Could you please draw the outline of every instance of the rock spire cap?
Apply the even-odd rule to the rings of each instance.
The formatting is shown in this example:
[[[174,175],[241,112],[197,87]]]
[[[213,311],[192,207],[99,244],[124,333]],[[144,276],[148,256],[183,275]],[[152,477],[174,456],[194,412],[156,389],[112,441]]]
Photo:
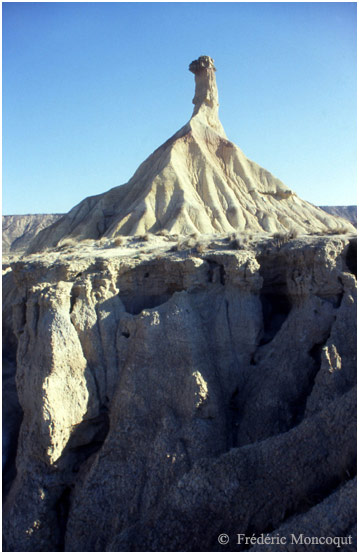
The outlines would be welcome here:
[[[189,69],[191,72],[195,74],[200,72],[201,70],[206,69],[212,69],[216,72],[216,69],[214,65],[214,61],[211,57],[207,56],[201,56],[196,60],[192,61],[190,65],[189,64]]]

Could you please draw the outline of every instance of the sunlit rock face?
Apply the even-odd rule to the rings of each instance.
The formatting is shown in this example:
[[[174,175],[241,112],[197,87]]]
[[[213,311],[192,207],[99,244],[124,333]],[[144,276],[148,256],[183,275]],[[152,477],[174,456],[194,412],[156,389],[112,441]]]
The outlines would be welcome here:
[[[248,159],[236,145],[228,140],[218,116],[218,93],[213,58],[202,56],[190,64],[189,68],[195,77],[194,109],[190,121],[161,146],[142,163],[128,183],[96,196],[87,198],[77,205],[65,216],[35,237],[30,247],[31,252],[54,246],[66,238],[84,239],[130,235],[166,230],[172,233],[227,233],[237,231],[245,233],[258,232],[280,232],[317,233],[334,232],[340,228],[341,232],[354,231],[350,223],[327,213],[309,203],[302,200],[287,186],[269,172]]]

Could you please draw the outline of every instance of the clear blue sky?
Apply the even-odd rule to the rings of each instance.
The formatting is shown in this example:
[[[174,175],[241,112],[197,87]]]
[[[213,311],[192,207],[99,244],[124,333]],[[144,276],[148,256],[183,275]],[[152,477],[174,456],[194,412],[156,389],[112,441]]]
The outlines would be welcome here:
[[[188,121],[191,115],[195,80],[188,70],[189,63],[200,55],[209,55],[215,59],[220,99],[220,118],[228,136],[250,158],[269,170],[303,198],[315,204],[356,204],[356,3],[8,3],[4,2],[3,7],[3,214],[66,212],[84,198],[127,182],[138,166],[150,153]]]

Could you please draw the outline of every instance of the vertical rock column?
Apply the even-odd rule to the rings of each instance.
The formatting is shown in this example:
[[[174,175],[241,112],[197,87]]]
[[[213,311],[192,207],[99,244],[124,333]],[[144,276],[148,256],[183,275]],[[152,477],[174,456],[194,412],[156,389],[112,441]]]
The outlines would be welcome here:
[[[62,460],[63,453],[73,431],[82,421],[88,411],[88,403],[90,395],[89,374],[79,339],[70,319],[71,282],[60,282],[55,285],[41,284],[30,287],[26,290],[27,302],[15,310],[14,321],[18,341],[16,381],[19,399],[24,415],[20,432],[16,463],[17,475],[4,507],[3,528],[6,546],[9,551],[51,551],[61,546],[61,527],[59,523],[59,513],[61,501],[68,479]]]
[[[218,115],[219,102],[218,99],[218,91],[216,82],[214,60],[208,56],[201,56],[196,60],[192,61],[188,68],[195,76],[195,95],[192,101],[194,105],[194,110],[191,118],[197,116],[205,124],[211,127],[222,136],[226,137],[223,127],[219,120]]]

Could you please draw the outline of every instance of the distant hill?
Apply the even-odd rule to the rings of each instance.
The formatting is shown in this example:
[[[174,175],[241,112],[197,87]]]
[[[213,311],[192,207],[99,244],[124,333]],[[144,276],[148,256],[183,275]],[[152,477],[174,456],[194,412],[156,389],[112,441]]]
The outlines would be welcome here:
[[[18,252],[25,250],[28,244],[39,232],[59,219],[64,214],[29,214],[25,215],[10,215],[2,216],[2,245],[4,253],[17,251]]]
[[[351,205],[349,206],[318,206],[322,209],[328,213],[334,215],[344,218],[351,222],[355,226],[357,226],[357,205]]]

